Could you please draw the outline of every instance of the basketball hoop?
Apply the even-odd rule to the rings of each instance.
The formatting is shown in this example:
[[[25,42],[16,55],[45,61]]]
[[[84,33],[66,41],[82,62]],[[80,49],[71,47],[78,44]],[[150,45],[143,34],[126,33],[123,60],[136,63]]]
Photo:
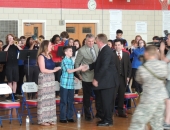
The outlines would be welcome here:
[[[162,10],[168,10],[169,0],[159,0],[160,4],[161,2]]]

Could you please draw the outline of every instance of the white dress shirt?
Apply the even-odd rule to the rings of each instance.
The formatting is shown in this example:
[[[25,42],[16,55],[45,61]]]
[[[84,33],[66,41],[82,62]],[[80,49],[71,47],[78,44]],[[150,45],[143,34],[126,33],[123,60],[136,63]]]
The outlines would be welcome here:
[[[118,53],[120,53],[121,60],[122,58],[122,50],[119,52],[117,52],[116,50],[117,57],[118,55]]]

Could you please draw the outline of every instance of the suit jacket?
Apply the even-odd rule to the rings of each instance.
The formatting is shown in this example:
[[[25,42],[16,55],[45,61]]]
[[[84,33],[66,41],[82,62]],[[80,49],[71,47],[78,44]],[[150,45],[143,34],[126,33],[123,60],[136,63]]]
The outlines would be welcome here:
[[[119,86],[119,77],[117,76],[118,74],[115,64],[114,58],[113,56],[113,52],[111,48],[107,45],[105,46],[104,46],[99,54],[97,59],[95,63],[89,65],[90,70],[94,69],[94,79],[98,81],[98,87],[94,87],[94,89],[106,89]]]
[[[122,54],[123,66],[124,70],[125,82],[127,85],[127,78],[130,78],[131,76],[131,66],[130,57],[128,53],[127,52],[123,52],[122,50]],[[119,64],[119,59],[116,53],[116,50],[114,50],[113,53],[114,53],[114,57],[116,64],[116,65],[117,71],[120,65]]]
[[[93,63],[93,59],[92,55],[90,51],[90,48],[86,45],[85,45],[79,49],[75,60],[75,68],[77,68],[81,65],[79,64],[87,64],[85,65],[91,64]],[[81,72],[79,71],[75,73],[80,74],[82,75],[82,80],[86,82],[92,82],[94,77],[94,71],[91,71],[89,70],[85,72]],[[94,48],[96,55],[97,56],[98,56],[98,52],[99,50],[97,45],[95,43],[93,47]]]

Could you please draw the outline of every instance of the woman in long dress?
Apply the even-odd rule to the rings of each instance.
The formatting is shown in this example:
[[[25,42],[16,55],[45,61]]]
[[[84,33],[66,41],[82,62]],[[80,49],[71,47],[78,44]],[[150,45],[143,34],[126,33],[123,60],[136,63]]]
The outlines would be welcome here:
[[[40,73],[38,79],[38,102],[37,111],[38,117],[37,115],[38,120],[38,124],[47,126],[50,125],[54,125],[56,121],[56,111],[55,92],[55,81],[54,72],[55,72],[61,69],[61,67],[55,67],[55,63],[52,60],[51,54],[50,54],[52,46],[50,42],[48,40],[44,40],[41,44],[38,53],[38,64],[40,71]]]

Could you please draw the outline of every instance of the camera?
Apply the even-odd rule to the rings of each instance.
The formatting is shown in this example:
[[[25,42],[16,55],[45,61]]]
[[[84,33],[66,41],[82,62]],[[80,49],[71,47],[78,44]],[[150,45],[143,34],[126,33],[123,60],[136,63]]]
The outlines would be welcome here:
[[[159,37],[154,40],[158,40],[160,42],[150,42],[146,44],[157,46],[155,47],[160,47],[161,42],[165,43],[166,46],[167,44],[167,42],[166,41],[169,33],[168,30],[164,30],[165,37]]]

